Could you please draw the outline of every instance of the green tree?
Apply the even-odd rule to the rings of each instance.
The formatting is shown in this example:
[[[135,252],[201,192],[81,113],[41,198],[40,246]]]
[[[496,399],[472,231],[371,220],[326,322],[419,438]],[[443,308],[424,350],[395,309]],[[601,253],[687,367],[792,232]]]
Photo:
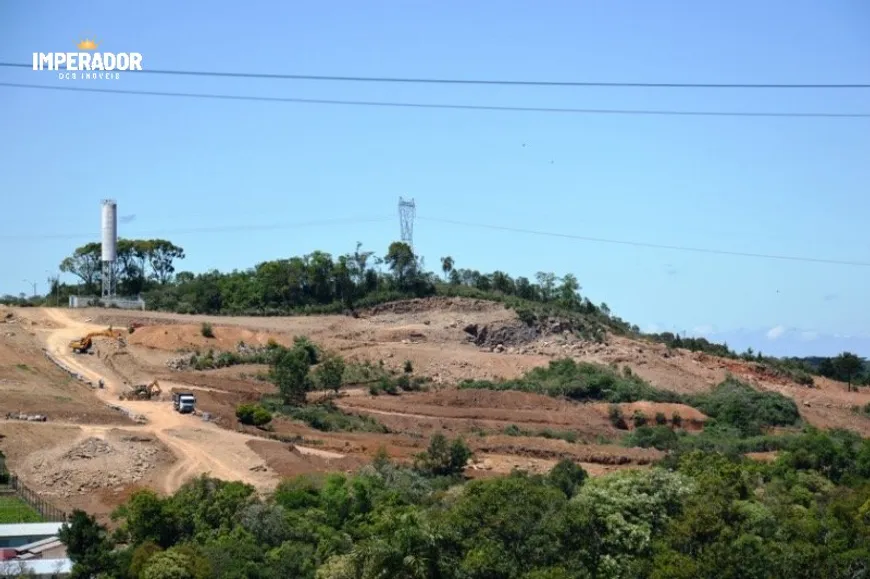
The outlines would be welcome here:
[[[140,258],[141,254],[139,250],[142,242],[130,239],[119,238],[117,242],[117,264],[118,268],[117,277],[121,293],[128,295],[137,295],[145,290],[147,278],[147,274],[144,262]]]
[[[311,388],[311,382],[309,374],[310,366],[309,356],[306,350],[301,348],[285,349],[279,353],[271,365],[269,374],[270,380],[278,389],[284,403],[288,405],[299,406],[304,405],[307,393]]]
[[[449,442],[443,434],[437,433],[431,439],[426,452],[416,455],[417,468],[422,471],[435,476],[451,476],[461,474],[472,455],[472,453],[461,437]]]
[[[440,258],[441,264],[441,268],[444,276],[446,282],[454,268],[454,260],[451,256],[446,256]]]
[[[843,352],[834,358],[832,362],[837,376],[842,380],[847,382],[847,390],[851,392],[853,381],[861,372],[864,366],[862,359],[855,354],[850,352]]]
[[[171,547],[178,539],[177,526],[168,503],[153,491],[148,489],[144,489],[134,493],[127,502],[116,510],[112,518],[124,520],[121,529],[127,534],[130,541],[135,544],[152,542],[164,549]]]
[[[566,308],[571,309],[577,308],[580,304],[580,297],[579,292],[581,288],[575,275],[569,273],[562,278],[562,282],[559,288],[559,300],[561,305]]]
[[[101,278],[101,270],[102,266],[101,257],[101,244],[98,242],[92,242],[78,248],[73,253],[73,255],[66,258],[62,261],[59,267],[61,272],[73,274],[81,280],[85,287],[85,291],[89,293],[96,293],[98,289],[98,283]]]
[[[555,296],[555,290],[558,279],[555,274],[541,271],[536,273],[536,278],[538,282],[539,289],[541,300],[545,302],[551,301]]]
[[[183,248],[175,245],[169,241],[160,239],[149,240],[148,252],[147,256],[152,270],[152,276],[159,284],[164,285],[170,281],[175,271],[174,264],[175,260],[184,259],[185,255]]]
[[[147,541],[133,548],[130,558],[130,562],[128,566],[129,575],[135,578],[140,577],[142,572],[145,568],[152,557],[163,550],[156,543]]]
[[[393,274],[399,289],[407,289],[416,278],[418,265],[417,259],[409,245],[403,242],[394,242],[389,246],[387,254],[383,259]]]
[[[69,521],[63,524],[58,535],[60,540],[66,547],[68,556],[74,564],[73,571],[71,575],[72,579],[82,579],[91,577],[99,573],[111,572],[113,566],[112,553],[113,545],[109,539],[106,528],[98,523],[94,517],[76,508],[72,513]]]
[[[315,376],[318,382],[321,387],[334,390],[337,395],[342,385],[345,368],[345,363],[342,357],[337,355],[330,355],[325,358],[315,371]]]
[[[573,497],[578,488],[582,486],[588,477],[585,470],[570,459],[562,459],[553,467],[548,476],[550,483],[564,492],[568,498]]]
[[[150,557],[141,574],[141,579],[195,579],[192,569],[193,563],[190,558],[180,552],[173,550],[159,552]]]

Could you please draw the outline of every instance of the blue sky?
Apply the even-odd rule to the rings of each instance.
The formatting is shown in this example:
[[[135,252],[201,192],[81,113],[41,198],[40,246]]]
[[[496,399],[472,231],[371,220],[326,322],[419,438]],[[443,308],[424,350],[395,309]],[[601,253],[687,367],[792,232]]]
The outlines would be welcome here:
[[[38,91],[0,87],[3,183],[0,227],[6,240],[0,293],[28,291],[27,278],[40,283],[74,247],[98,237],[100,199],[118,199],[122,237],[165,236],[187,249],[184,270],[244,268],[265,260],[321,249],[342,254],[359,242],[382,253],[399,234],[396,206],[399,195],[417,199],[415,245],[431,267],[449,253],[459,266],[531,276],[538,270],[576,273],[587,296],[646,329],[686,331],[773,354],[829,354],[847,348],[870,356],[869,268],[744,258],[596,243],[443,224],[428,217],[595,237],[737,251],[870,261],[866,223],[870,208],[870,119],[795,119],[609,116],[327,106]],[[0,61],[29,63],[32,52],[71,51],[81,38],[95,37],[104,51],[142,53],[145,68],[340,75],[673,82],[844,83],[870,81],[870,6],[862,0],[703,3],[686,1],[511,2],[509,11],[487,2],[429,1],[183,3],[163,1],[140,3],[5,0],[0,7]],[[119,80],[90,82],[102,88],[342,99],[593,108],[870,112],[870,91],[698,90],[437,86],[198,78],[123,74]],[[29,69],[0,69],[0,82],[83,86]],[[189,231],[206,227],[302,224],[331,219],[359,221],[234,232]]]

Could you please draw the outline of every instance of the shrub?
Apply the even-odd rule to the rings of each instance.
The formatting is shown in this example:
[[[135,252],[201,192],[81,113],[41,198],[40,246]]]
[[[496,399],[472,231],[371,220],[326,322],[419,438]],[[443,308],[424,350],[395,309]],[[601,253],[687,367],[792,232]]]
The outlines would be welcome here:
[[[625,442],[628,446],[633,446],[645,448],[655,448],[663,451],[675,448],[679,442],[679,438],[673,430],[666,426],[655,426],[653,427],[644,425],[639,427],[626,437]]]
[[[333,355],[327,357],[317,368],[314,373],[317,381],[320,387],[333,390],[337,393],[339,392],[343,382],[343,377],[345,369],[345,361],[339,356]]]
[[[746,436],[759,435],[764,428],[775,426],[788,426],[796,424],[801,418],[796,404],[793,400],[775,392],[760,392],[748,385],[733,378],[729,377],[710,392],[692,397],[692,405],[717,421],[737,428]]]
[[[673,412],[671,420],[672,424],[675,428],[679,428],[682,424],[682,418],[680,414],[677,412]]]
[[[380,390],[388,394],[393,395],[398,395],[398,389],[395,382],[388,378],[385,377],[380,380]]]
[[[624,430],[628,428],[627,424],[624,418],[624,416],[618,405],[612,404],[609,408],[608,416],[611,423],[616,428]]]
[[[272,407],[274,411],[303,422],[316,429],[327,432],[335,432],[342,431],[349,432],[353,431],[383,433],[387,433],[389,429],[372,417],[363,415],[347,414],[331,402],[312,404],[305,406],[275,405],[268,401],[271,399],[264,399],[264,403]]]
[[[236,409],[236,417],[241,423],[260,427],[265,425],[272,421],[272,414],[260,405],[250,404],[240,404]]]
[[[632,419],[635,427],[638,428],[647,425],[647,418],[645,414],[639,410],[634,411]]]
[[[662,412],[657,412],[655,415],[655,423],[658,425],[666,425],[667,423],[667,419],[664,413]]]
[[[446,437],[440,433],[434,435],[431,439],[427,451],[416,456],[415,467],[421,472],[435,476],[454,476],[462,473],[472,453],[462,438],[458,438],[449,443]]]
[[[254,409],[252,417],[254,426],[264,426],[272,421],[272,415],[269,411],[262,407],[258,406]]]
[[[554,439],[563,440],[567,442],[573,443],[577,441],[577,433],[570,431],[555,431],[548,428],[538,432],[538,436],[549,439]]]
[[[796,370],[794,374],[794,380],[799,384],[812,387],[814,384],[814,379],[812,375],[805,371],[800,370]]]
[[[523,307],[518,307],[514,309],[517,315],[517,316],[522,322],[528,326],[532,326],[535,322],[537,318],[536,314],[531,310],[527,308]]]
[[[304,336],[296,336],[294,339],[293,349],[303,351],[306,355],[307,360],[309,365],[315,365],[319,363],[321,356],[319,348],[309,339]]]
[[[201,326],[201,333],[203,337],[210,338],[215,338],[212,326],[209,322],[203,322]]]
[[[412,373],[413,371],[413,366],[411,361],[407,359],[404,363],[404,367],[403,368],[405,373]]]
[[[504,434],[511,436],[521,436],[525,434],[516,424],[511,424],[504,429]]]
[[[401,375],[396,381],[396,385],[401,389],[407,391],[411,389],[411,382],[410,378],[406,375]]]
[[[635,375],[628,377],[611,367],[587,362],[577,362],[569,358],[551,361],[546,368],[534,368],[518,379],[495,382],[467,380],[459,384],[459,388],[502,390],[513,390],[538,393],[556,397],[563,396],[577,401],[594,400],[604,400],[615,403],[645,400],[656,402],[682,402],[682,397],[676,393],[656,388]]]

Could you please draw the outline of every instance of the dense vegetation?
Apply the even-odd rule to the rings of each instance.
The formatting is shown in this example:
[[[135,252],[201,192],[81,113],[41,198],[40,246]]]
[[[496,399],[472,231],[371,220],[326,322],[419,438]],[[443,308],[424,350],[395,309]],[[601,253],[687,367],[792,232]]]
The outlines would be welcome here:
[[[451,467],[468,456],[461,442],[441,439],[412,467],[393,464],[383,456],[356,474],[288,479],[270,497],[260,498],[245,484],[201,478],[188,483],[174,495],[163,499],[150,491],[138,491],[115,515],[120,528],[112,533],[78,510],[61,534],[76,565],[74,577],[157,578],[255,578],[365,579],[377,577],[466,579],[683,578],[846,578],[866,576],[870,559],[870,444],[841,433],[801,435],[771,464],[694,451],[668,466],[645,471],[623,471],[592,480],[570,461],[561,462],[545,477],[517,473],[509,477],[463,483]]]
[[[556,397],[564,397],[576,401],[602,401],[614,403],[625,403],[643,400],[654,402],[683,403],[697,408],[707,415],[737,428],[744,434],[759,434],[764,427],[794,425],[799,419],[799,412],[793,400],[775,392],[760,392],[730,376],[709,393],[686,395],[654,387],[625,367],[621,373],[614,367],[565,358],[551,361],[547,367],[535,367],[520,378],[496,382],[467,380],[459,384],[459,388],[474,389],[512,390],[538,393]]]
[[[659,402],[679,402],[683,399],[676,393],[655,388],[629,371],[624,371],[621,375],[615,368],[587,362],[577,362],[570,358],[551,361],[547,367],[534,368],[520,378],[495,382],[483,380],[467,380],[460,383],[458,388],[471,389],[513,390],[538,393],[556,397],[564,397],[577,401],[605,401],[617,403],[644,400]]]

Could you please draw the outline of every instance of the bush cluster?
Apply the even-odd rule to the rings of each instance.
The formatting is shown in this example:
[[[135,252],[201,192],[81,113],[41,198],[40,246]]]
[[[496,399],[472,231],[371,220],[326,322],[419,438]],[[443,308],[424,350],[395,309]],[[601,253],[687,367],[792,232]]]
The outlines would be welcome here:
[[[272,415],[268,410],[257,404],[239,404],[236,409],[236,416],[239,421],[244,424],[251,425],[259,427],[264,426],[272,421]]]

